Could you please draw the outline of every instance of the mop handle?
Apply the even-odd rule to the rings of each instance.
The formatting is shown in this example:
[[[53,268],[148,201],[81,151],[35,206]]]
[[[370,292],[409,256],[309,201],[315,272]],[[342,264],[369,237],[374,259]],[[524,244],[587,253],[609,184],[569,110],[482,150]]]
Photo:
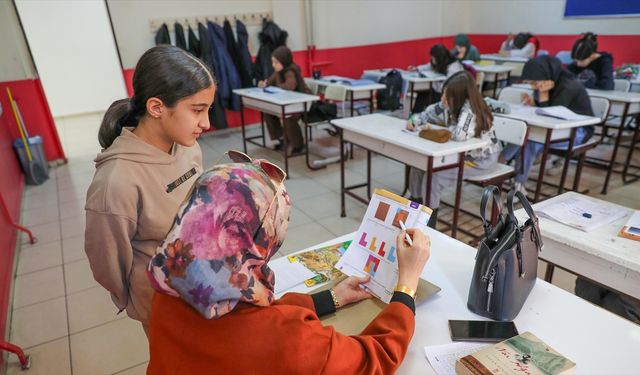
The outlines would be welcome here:
[[[32,156],[24,133],[19,119],[18,116],[13,98],[10,90],[7,86],[6,89],[12,110],[13,110],[14,117],[18,126],[19,130],[27,156],[29,162],[33,161],[32,160]]]

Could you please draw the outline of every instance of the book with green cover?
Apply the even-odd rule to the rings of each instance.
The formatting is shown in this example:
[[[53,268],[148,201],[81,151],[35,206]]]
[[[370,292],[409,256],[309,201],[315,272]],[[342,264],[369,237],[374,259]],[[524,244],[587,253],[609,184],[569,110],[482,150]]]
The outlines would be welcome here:
[[[516,374],[539,375],[566,375],[575,374],[576,364],[547,345],[533,334],[526,332],[487,348],[461,358],[456,363],[455,369],[457,375],[488,375],[499,374],[509,375]]]

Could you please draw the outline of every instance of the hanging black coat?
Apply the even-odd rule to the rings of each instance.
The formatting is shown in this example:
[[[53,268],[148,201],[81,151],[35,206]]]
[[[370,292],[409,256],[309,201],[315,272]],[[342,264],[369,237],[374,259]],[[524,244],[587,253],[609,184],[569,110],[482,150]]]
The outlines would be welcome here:
[[[252,79],[245,67],[236,42],[230,22],[225,19],[223,27],[228,52],[231,58],[239,76],[241,84],[243,88],[252,86]]]
[[[260,45],[254,66],[254,74],[257,81],[264,80],[271,76],[273,72],[271,61],[271,54],[275,48],[286,45],[286,40],[288,36],[287,31],[283,30],[276,24],[274,22],[263,19],[263,29],[259,35]]]
[[[158,30],[156,33],[155,39],[155,43],[156,45],[167,44],[171,44],[170,36],[169,31],[167,25],[163,23],[163,24]]]
[[[213,58],[211,44],[208,35],[208,29],[202,23],[198,23],[198,28],[200,39],[200,46],[201,60],[215,73],[215,61]],[[223,129],[228,127],[224,110],[223,103],[219,90],[216,90],[214,101],[214,105],[209,110],[209,118],[211,125],[217,129]],[[218,77],[214,77],[217,81]]]
[[[200,41],[199,41],[190,25],[189,24],[188,31],[188,51],[195,56],[199,58],[201,57],[200,45]]]
[[[218,89],[222,98],[224,107],[237,111],[240,109],[240,100],[238,96],[233,94],[233,90],[241,87],[239,75],[227,50],[226,41],[222,27],[214,23],[208,22],[209,37],[211,43],[213,56],[217,66],[218,84]]]
[[[237,47],[243,65],[249,77],[250,81],[249,86],[253,86],[253,65],[250,53],[248,47],[248,40],[249,36],[246,27],[240,20],[236,20],[236,25]],[[248,87],[244,85],[244,80],[243,82],[243,87]]]
[[[180,48],[186,51],[187,50],[187,46],[183,27],[180,23],[176,22],[174,25],[175,33],[175,45]]]

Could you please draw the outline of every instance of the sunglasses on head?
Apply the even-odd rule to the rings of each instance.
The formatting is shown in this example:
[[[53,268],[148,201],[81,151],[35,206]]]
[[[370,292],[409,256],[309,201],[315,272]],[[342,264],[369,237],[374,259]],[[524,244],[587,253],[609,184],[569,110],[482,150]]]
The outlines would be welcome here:
[[[244,153],[236,150],[230,150],[225,153],[233,162],[240,163],[249,163],[259,165],[262,169],[272,181],[276,182],[278,186],[276,191],[260,222],[260,224],[253,237],[254,242],[268,214],[277,198],[281,193],[283,189],[285,180],[287,175],[280,167],[264,159],[255,159]]]

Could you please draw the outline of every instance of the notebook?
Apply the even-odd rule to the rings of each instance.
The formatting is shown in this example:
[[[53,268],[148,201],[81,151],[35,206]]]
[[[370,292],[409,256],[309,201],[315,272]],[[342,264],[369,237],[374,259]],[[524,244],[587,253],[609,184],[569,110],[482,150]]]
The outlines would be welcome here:
[[[553,106],[549,107],[542,107],[536,108],[535,112],[537,115],[551,117],[564,120],[583,120],[589,118],[589,116],[586,116],[574,113],[574,112],[563,106]]]
[[[535,212],[539,215],[586,232],[592,231],[622,218],[629,213],[627,211],[608,204],[602,203],[580,196],[573,195],[564,197],[564,199],[558,200],[545,204],[541,204],[536,207]]]

